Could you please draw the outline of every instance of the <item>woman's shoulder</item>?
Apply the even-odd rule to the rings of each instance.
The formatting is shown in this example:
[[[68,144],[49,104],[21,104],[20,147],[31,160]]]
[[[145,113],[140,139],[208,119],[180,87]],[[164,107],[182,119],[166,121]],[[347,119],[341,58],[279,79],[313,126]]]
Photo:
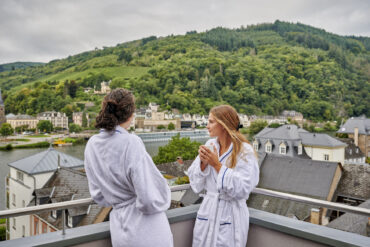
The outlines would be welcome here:
[[[252,146],[250,146],[252,145],[246,142],[243,142],[243,147],[241,151],[242,156],[243,155],[247,155],[251,153],[254,153],[254,150]]]

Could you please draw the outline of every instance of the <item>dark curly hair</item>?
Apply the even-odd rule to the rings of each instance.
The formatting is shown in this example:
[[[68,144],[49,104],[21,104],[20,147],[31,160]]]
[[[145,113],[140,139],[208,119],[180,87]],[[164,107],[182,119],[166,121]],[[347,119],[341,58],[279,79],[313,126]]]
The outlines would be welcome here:
[[[105,96],[102,103],[102,107],[96,119],[95,128],[101,128],[105,129],[109,131],[113,130],[116,126],[127,121],[131,117],[135,110],[134,96],[131,92],[125,89],[120,88],[112,90],[109,94]]]

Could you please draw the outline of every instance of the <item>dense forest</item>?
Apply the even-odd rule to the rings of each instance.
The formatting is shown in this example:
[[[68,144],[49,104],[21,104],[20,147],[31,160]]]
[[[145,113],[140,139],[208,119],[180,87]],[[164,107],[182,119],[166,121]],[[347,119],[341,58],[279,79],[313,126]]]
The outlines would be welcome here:
[[[276,21],[275,23],[255,25],[233,29],[217,28],[201,33],[190,31],[183,35],[160,37],[151,36],[143,39],[93,50],[38,66],[0,72],[0,84],[5,102],[6,112],[34,114],[48,110],[64,111],[70,116],[72,111],[83,110],[85,102],[94,102],[96,106],[89,111],[98,111],[102,96],[85,93],[83,89],[89,87],[99,89],[101,80],[112,80],[111,88],[123,87],[132,90],[136,97],[137,106],[142,106],[152,102],[160,104],[162,110],[177,108],[182,112],[205,114],[214,105],[225,103],[232,104],[240,113],[279,115],[284,109],[302,112],[305,118],[319,121],[351,116],[370,115],[370,37],[339,36],[307,25]]]

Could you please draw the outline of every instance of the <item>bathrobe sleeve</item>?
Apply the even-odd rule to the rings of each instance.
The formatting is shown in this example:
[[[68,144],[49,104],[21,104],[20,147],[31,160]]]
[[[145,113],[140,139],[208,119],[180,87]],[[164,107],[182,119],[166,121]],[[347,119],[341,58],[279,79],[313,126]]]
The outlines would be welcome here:
[[[94,172],[92,171],[90,167],[93,166],[89,163],[94,162],[94,153],[90,144],[89,142],[86,147],[84,155],[85,157],[84,164],[85,162],[85,169],[88,180],[89,191],[92,198],[98,205],[105,207],[111,206],[105,199],[100,189],[97,185],[95,180],[96,180]]]
[[[208,175],[209,175],[211,170],[210,165],[207,166],[204,171],[201,171],[200,165],[201,161],[200,162],[199,154],[188,169],[188,174],[190,182],[191,187],[195,193],[200,193],[204,188],[205,190],[206,179]]]
[[[131,142],[128,149],[127,158],[130,164],[130,172],[129,176],[132,182],[136,196],[136,207],[144,214],[153,214],[165,211],[170,207],[171,197],[170,189],[165,179],[154,164],[150,155],[146,152],[145,147],[140,138],[134,135],[134,139],[129,142]]]
[[[255,188],[259,181],[259,169],[258,162],[253,150],[249,144],[244,144],[244,150],[239,156],[236,167],[233,169],[224,166],[220,169],[217,180],[217,187],[220,193],[224,193],[228,196],[237,200],[244,199],[248,199],[250,192]]]

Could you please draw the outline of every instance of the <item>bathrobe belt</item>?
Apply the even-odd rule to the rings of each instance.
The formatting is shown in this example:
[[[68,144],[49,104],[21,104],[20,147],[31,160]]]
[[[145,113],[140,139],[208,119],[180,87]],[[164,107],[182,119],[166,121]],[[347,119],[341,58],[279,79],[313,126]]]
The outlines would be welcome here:
[[[132,198],[126,201],[116,204],[112,206],[114,210],[115,209],[119,209],[124,207],[130,204],[131,204],[135,203],[136,199],[136,197],[132,197]]]

